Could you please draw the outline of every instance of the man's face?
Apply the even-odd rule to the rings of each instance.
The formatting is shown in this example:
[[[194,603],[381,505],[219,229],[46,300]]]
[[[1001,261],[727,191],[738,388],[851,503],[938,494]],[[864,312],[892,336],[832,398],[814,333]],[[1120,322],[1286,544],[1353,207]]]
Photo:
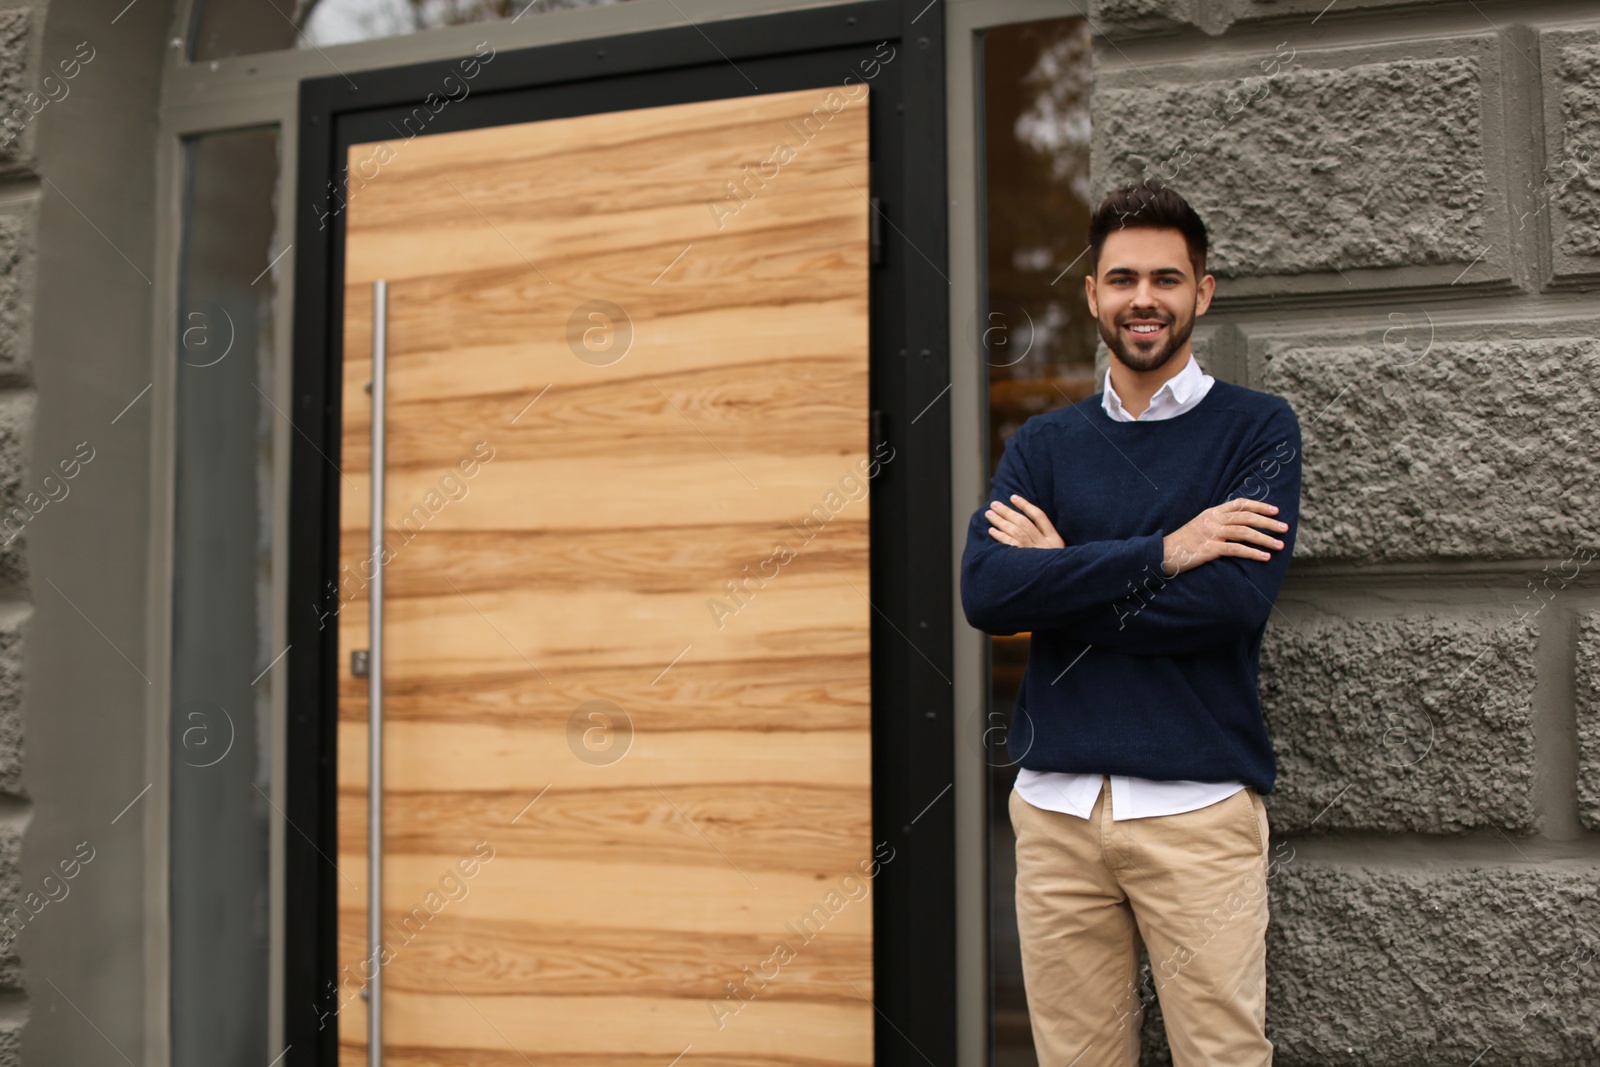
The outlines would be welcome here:
[[[1115,230],[1106,237],[1100,253],[1096,276],[1085,279],[1088,302],[1105,343],[1118,360],[1136,372],[1159,369],[1187,346],[1196,316],[1206,312],[1216,283],[1211,275],[1196,279],[1184,237],[1179,230],[1141,227]]]

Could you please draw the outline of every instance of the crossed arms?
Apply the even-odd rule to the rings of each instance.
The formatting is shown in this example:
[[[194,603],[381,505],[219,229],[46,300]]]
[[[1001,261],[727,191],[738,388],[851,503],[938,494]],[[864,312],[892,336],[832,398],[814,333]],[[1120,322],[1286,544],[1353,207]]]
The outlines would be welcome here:
[[[1066,544],[1048,519],[1053,486],[1034,472],[1046,464],[1029,449],[1040,447],[1026,427],[1011,440],[995,475],[991,504],[973,516],[961,567],[961,594],[968,622],[993,635],[1042,630],[1114,651],[1154,656],[1183,654],[1232,642],[1257,631],[1269,616],[1292,552],[1300,495],[1300,437],[1297,423],[1286,405],[1264,423],[1228,471],[1229,497],[1170,533],[1160,530],[1129,538]]]

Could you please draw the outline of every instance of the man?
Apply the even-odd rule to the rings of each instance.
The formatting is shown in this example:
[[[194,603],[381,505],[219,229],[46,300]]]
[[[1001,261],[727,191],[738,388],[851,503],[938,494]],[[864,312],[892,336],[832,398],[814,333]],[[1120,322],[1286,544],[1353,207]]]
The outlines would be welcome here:
[[[1091,217],[1087,299],[1112,357],[1102,394],[1029,419],[1008,442],[993,483],[993,501],[972,516],[962,563],[961,590],[967,621],[990,634],[1031,633],[1030,654],[1007,743],[1021,769],[1008,806],[1017,841],[1016,901],[1025,985],[1041,1067],[1124,1067],[1138,1062],[1141,1005],[1136,990],[1140,947],[1147,946],[1176,1067],[1256,1067],[1272,1063],[1272,1046],[1264,1035],[1268,822],[1261,795],[1271,791],[1277,769],[1255,689],[1261,638],[1292,553],[1300,490],[1300,434],[1295,414],[1283,399],[1206,376],[1191,355],[1191,327],[1210,304],[1216,280],[1205,272],[1207,230],[1191,207],[1172,190],[1145,184],[1112,193]]]

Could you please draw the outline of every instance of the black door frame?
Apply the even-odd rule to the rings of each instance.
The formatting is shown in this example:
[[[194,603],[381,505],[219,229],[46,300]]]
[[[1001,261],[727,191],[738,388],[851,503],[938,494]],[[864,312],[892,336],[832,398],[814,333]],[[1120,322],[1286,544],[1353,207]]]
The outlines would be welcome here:
[[[874,880],[875,1064],[889,1067],[956,1062],[955,860],[950,452],[943,8],[924,0],[871,0],[503,52],[476,69],[468,95],[437,112],[420,135],[542,119],[833,85],[870,69],[871,191],[878,250],[870,274],[870,399],[873,449],[886,440],[896,452],[875,479],[871,495],[872,839],[895,849]],[[304,81],[300,93],[294,333],[294,443],[291,457],[288,694],[285,862],[285,1065],[335,1067],[337,1063],[336,810],[337,609],[340,433],[343,263],[342,161],[349,145],[392,138],[405,117],[431,93],[458,93],[463,69],[454,60],[359,72],[357,87],[341,75]]]

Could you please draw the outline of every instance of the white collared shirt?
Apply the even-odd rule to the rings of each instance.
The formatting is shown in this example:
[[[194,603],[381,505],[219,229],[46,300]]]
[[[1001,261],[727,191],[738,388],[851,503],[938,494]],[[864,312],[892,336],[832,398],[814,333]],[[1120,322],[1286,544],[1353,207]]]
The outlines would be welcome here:
[[[1216,380],[1200,368],[1196,359],[1191,355],[1180,370],[1155,391],[1147,408],[1136,420],[1128,414],[1113,386],[1109,369],[1105,373],[1102,396],[1102,409],[1114,421],[1154,421],[1173,417],[1185,413],[1201,402]]]
[[[1112,815],[1114,821],[1187,812],[1219,802],[1246,786],[1243,782],[1158,781],[1127,776],[1110,775]],[[1020,768],[1015,787],[1021,798],[1036,807],[1088,819],[1107,776],[1093,773],[1078,774],[1040,771]],[[1115,421],[1155,421],[1180,415],[1199,404],[1216,380],[1203,372],[1191,354],[1182,369],[1159,388],[1137,420],[1127,413],[1112,385],[1109,368],[1105,375],[1102,402],[1103,411]]]

